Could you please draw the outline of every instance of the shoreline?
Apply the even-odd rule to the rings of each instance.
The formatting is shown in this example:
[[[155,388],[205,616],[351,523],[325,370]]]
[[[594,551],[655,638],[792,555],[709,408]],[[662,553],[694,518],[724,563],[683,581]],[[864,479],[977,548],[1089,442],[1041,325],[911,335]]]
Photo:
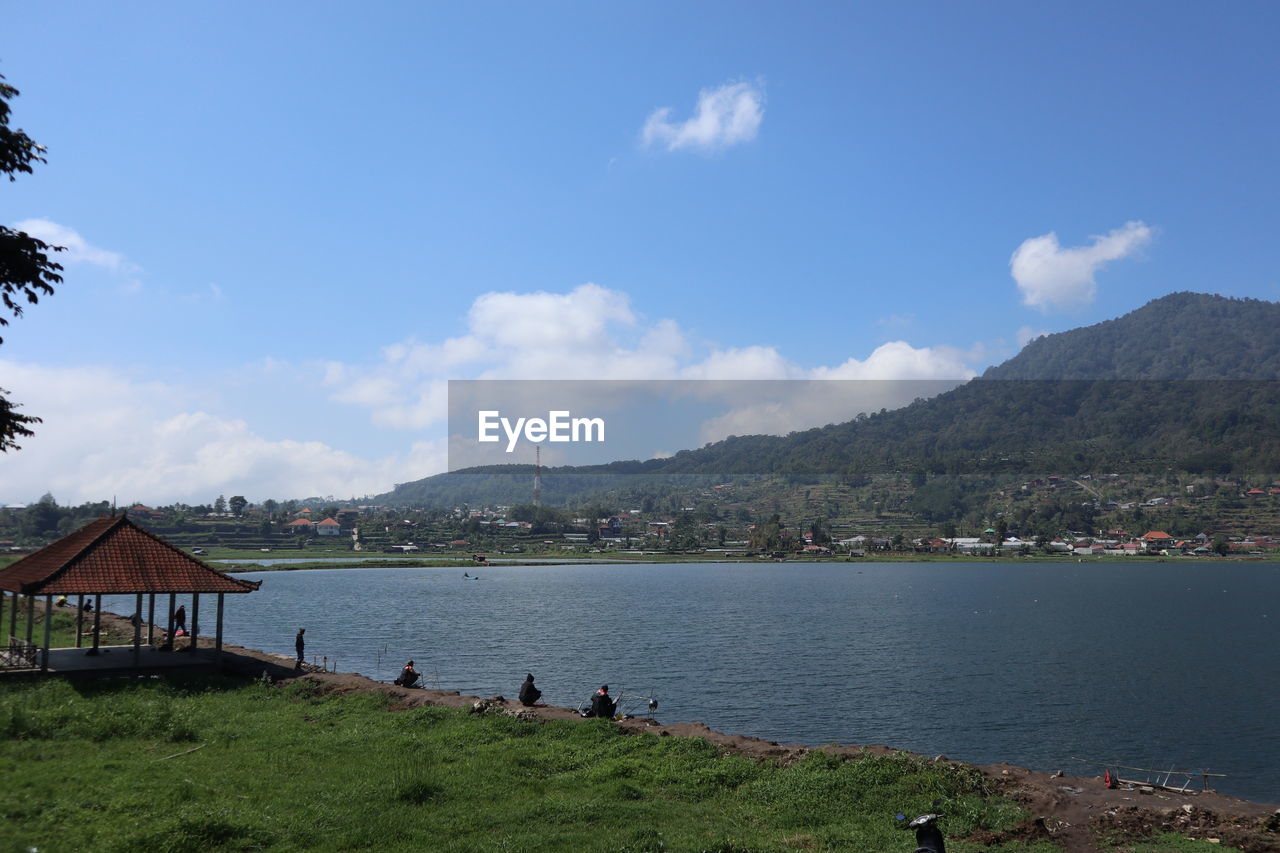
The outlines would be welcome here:
[[[1094,828],[1103,824],[1125,832],[1153,826],[1176,832],[1191,832],[1200,837],[1239,838],[1251,850],[1280,850],[1280,838],[1274,847],[1256,846],[1245,839],[1260,835],[1265,821],[1280,824],[1280,805],[1251,801],[1209,791],[1180,793],[1154,788],[1108,789],[1100,778],[1037,771],[1004,763],[977,765],[938,755],[932,761],[976,770],[989,781],[992,793],[1016,801],[1030,816],[1006,838],[993,838],[992,842],[1014,838],[1041,839],[1061,844],[1064,850],[1099,853],[1104,849],[1094,843]],[[265,664],[284,669],[282,680],[302,678],[318,684],[322,690],[335,693],[380,692],[393,698],[397,709],[438,706],[469,710],[473,713],[510,715],[519,719],[589,723],[575,709],[550,705],[527,707],[504,696],[481,697],[445,690],[400,687],[355,673],[313,671],[294,673],[292,658],[234,646],[235,651],[253,661],[242,674],[261,677],[252,667]],[[630,717],[613,723],[629,734],[703,739],[725,753],[788,765],[815,751],[851,760],[869,755],[918,755],[886,745],[822,745],[784,744],[747,735],[719,732],[698,721],[665,723],[649,717]]]
[[[791,558],[780,560],[759,558],[709,559],[676,555],[652,559],[593,558],[571,557],[536,559],[492,559],[482,564],[462,558],[423,559],[380,557],[322,557],[316,558],[264,557],[269,563],[220,557],[206,562],[218,563],[218,570],[231,574],[292,571],[365,568],[458,568],[470,569],[554,566],[635,566],[680,564],[735,565],[838,564],[853,566],[889,563],[982,563],[1003,562],[1061,564],[1105,563],[1118,565],[1155,563],[1242,562],[1280,565],[1280,557],[1239,556],[1231,557],[1139,557],[1127,556],[1077,557],[1046,555],[1003,557],[932,555],[916,554],[870,558]]]
[[[1051,826],[1044,838],[1062,842],[1067,850],[1095,850],[1087,830],[1095,821],[1141,821],[1186,829],[1193,817],[1197,832],[1216,825],[1228,836],[1243,823],[1260,827],[1263,820],[1280,824],[1280,803],[1265,803],[1212,792],[1173,792],[1159,788],[1107,789],[1100,776],[1083,776],[1033,770],[1003,762],[984,766],[936,755],[932,761],[974,768],[991,782],[993,792],[1016,801],[1032,815],[1038,827]],[[251,680],[265,675],[277,683],[299,679],[311,680],[329,693],[387,693],[398,709],[426,706],[461,708],[479,713],[501,713],[527,720],[588,722],[573,708],[554,706],[526,707],[501,695],[479,697],[451,690],[405,688],[353,672],[295,671],[294,658],[224,642],[223,671]],[[703,739],[725,752],[764,761],[791,763],[813,751],[848,758],[878,754],[917,754],[883,744],[784,744],[749,735],[721,733],[700,722],[660,722],[652,717],[631,717],[616,723],[628,733]],[[105,633],[132,637],[133,625],[124,617],[106,611],[102,615]],[[212,648],[212,637],[198,637],[199,646]],[[1280,837],[1275,848],[1253,847],[1247,849],[1280,849]]]
[[[1107,788],[1100,777],[1041,772],[1005,763],[977,765],[938,755],[931,760],[975,769],[991,782],[992,792],[1017,802],[1031,817],[1018,831],[1020,837],[1041,838],[1063,844],[1066,851],[1095,851],[1091,827],[1103,825],[1132,830],[1154,827],[1206,837],[1240,840],[1248,850],[1280,849],[1280,804],[1252,801],[1213,792],[1179,792],[1147,787],[1130,789]],[[550,705],[526,707],[503,696],[479,697],[446,690],[401,687],[354,673],[294,669],[294,658],[225,643],[222,671],[248,679],[267,677],[277,684],[304,678],[333,693],[381,692],[393,699],[395,709],[436,706],[470,710],[474,713],[504,714],[527,720],[589,722],[571,708]],[[847,759],[870,755],[914,754],[888,745],[824,745],[784,744],[747,735],[721,733],[698,721],[665,723],[649,717],[631,717],[614,723],[625,732],[663,737],[702,738],[724,752],[757,760],[791,764],[810,752],[822,752]],[[133,626],[125,617],[103,611],[104,633],[132,636]],[[212,646],[212,638],[201,636],[200,646]]]

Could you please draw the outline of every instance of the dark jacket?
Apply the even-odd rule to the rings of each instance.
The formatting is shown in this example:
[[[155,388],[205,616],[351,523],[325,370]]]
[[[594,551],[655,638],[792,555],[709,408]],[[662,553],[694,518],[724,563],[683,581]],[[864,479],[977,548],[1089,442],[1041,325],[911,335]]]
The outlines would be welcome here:
[[[616,710],[616,703],[611,699],[607,693],[597,691],[593,696],[591,702],[591,709],[590,716],[606,718],[612,718]]]
[[[420,674],[415,671],[410,667],[406,665],[401,671],[399,676],[395,682],[395,684],[407,687],[411,687],[418,681]]]
[[[522,684],[519,693],[519,700],[523,706],[533,706],[543,694],[535,686],[532,674],[530,674]]]

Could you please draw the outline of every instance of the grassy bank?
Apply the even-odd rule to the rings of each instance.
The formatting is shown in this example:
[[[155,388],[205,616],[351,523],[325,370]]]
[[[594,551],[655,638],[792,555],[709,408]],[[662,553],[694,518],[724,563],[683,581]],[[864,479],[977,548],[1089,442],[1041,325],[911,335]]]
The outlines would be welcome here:
[[[309,681],[283,687],[207,678],[169,682],[11,682],[0,685],[0,831],[4,850],[388,849],[461,851],[912,850],[914,840],[894,827],[893,813],[928,811],[935,798],[946,797],[948,834],[1011,827],[1023,817],[1011,803],[986,795],[980,774],[908,756],[864,757],[843,761],[818,752],[787,768],[722,754],[704,740],[623,734],[608,722],[532,722],[432,707],[390,712],[383,694],[320,695]],[[994,848],[954,841],[948,850],[1050,851],[1055,847],[1008,843]]]
[[[74,608],[53,607],[50,634],[50,647],[55,649],[76,646],[76,612]],[[34,608],[32,620],[32,639],[38,645],[43,645],[45,608],[42,599],[38,599]],[[18,611],[16,635],[25,639],[28,609],[24,599]],[[3,632],[7,637],[11,622],[13,599],[8,597],[3,615]],[[93,613],[85,613],[83,623],[84,631],[91,631],[93,624]],[[104,630],[103,638],[115,636]],[[91,638],[85,638],[90,645]]]

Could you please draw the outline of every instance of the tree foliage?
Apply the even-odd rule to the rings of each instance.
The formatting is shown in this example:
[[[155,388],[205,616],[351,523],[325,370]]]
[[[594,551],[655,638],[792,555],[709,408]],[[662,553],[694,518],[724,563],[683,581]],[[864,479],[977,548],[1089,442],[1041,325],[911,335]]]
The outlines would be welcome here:
[[[22,315],[23,303],[36,304],[41,295],[52,295],[55,285],[61,283],[61,265],[50,260],[50,254],[63,249],[44,242],[24,232],[0,225],[0,304],[16,318]],[[32,173],[34,164],[45,162],[44,149],[20,129],[10,127],[11,108],[8,102],[20,93],[0,76],[0,170],[12,183],[19,173]],[[19,405],[9,400],[5,389],[0,389],[0,451],[20,448],[16,441],[34,435],[30,426],[41,422],[38,417],[20,414],[16,411]],[[8,325],[8,318],[0,312],[0,326]]]

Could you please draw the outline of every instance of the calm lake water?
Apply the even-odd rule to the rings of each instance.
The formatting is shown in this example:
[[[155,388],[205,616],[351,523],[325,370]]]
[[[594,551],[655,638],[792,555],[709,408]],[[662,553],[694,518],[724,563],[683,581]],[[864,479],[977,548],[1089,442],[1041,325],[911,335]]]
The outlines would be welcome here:
[[[658,698],[663,722],[701,721],[720,731],[791,743],[881,744],[978,763],[1000,762],[1085,776],[1102,772],[1073,758],[1145,767],[1204,768],[1229,774],[1215,784],[1225,794],[1280,803],[1280,565],[1178,561],[1131,563],[929,563],[573,565],[467,568],[482,580],[465,581],[457,568],[343,569],[242,574],[265,582],[258,593],[227,598],[227,639],[245,646],[291,655],[296,628],[307,627],[308,653],[336,658],[338,668],[389,681],[410,657],[432,686],[477,695],[514,695],[526,672],[533,672],[549,703],[577,707],[596,686]]]

